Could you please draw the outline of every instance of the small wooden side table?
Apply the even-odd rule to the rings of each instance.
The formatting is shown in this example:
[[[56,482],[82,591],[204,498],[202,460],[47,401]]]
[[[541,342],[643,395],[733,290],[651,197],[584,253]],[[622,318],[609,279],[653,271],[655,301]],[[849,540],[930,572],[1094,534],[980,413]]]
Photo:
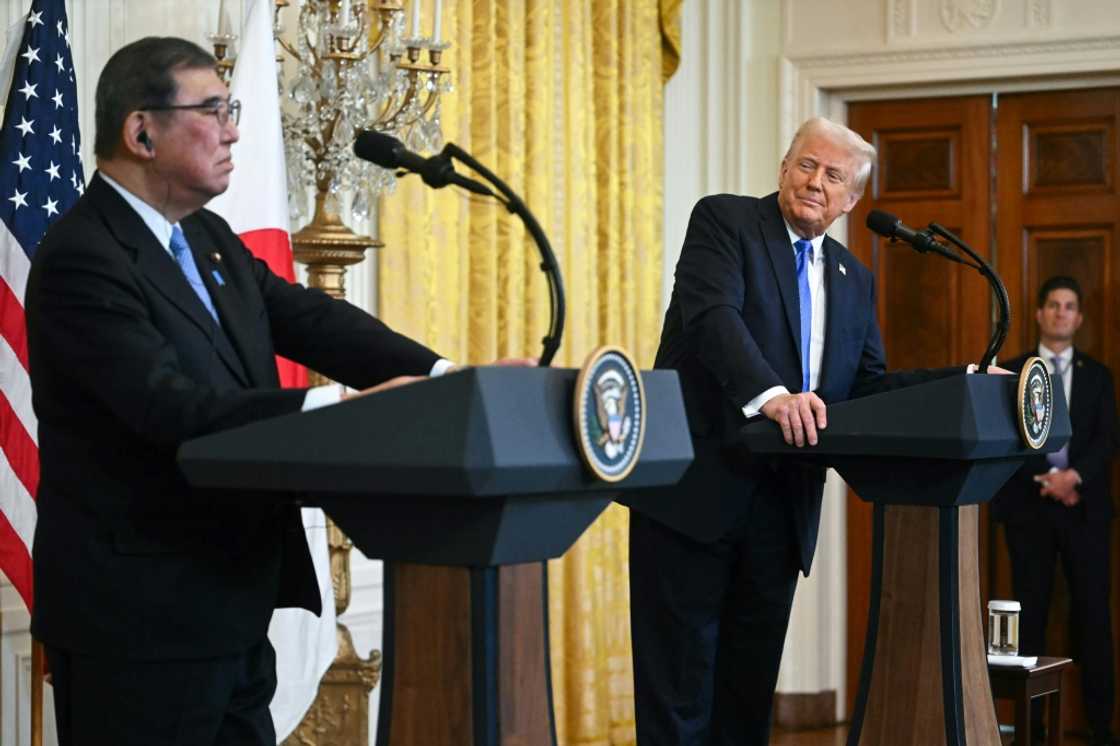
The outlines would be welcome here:
[[[1061,746],[1062,740],[1061,713],[1061,686],[1063,671],[1072,662],[1070,658],[1040,656],[1035,666],[1029,668],[989,665],[989,675],[994,698],[1013,699],[1015,704],[1015,746],[1031,746],[1031,699],[1050,695],[1048,700],[1049,714],[1047,746]]]

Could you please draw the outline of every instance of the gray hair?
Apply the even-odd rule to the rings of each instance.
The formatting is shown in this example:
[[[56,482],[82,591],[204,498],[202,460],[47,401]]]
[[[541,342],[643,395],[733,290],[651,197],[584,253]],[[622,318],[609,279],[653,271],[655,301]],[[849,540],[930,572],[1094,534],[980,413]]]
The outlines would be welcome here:
[[[191,41],[174,37],[147,37],[126,45],[113,54],[107,62],[98,80],[95,95],[95,156],[107,159],[114,156],[125,121],[131,112],[149,107],[170,105],[178,92],[174,73],[183,69],[213,68],[216,64],[215,57]]]
[[[859,134],[844,125],[823,117],[815,117],[805,121],[798,129],[783,159],[783,163],[790,158],[802,140],[811,135],[819,134],[846,147],[859,162],[853,185],[857,192],[862,194],[869,178],[873,164],[877,156],[876,149]]]

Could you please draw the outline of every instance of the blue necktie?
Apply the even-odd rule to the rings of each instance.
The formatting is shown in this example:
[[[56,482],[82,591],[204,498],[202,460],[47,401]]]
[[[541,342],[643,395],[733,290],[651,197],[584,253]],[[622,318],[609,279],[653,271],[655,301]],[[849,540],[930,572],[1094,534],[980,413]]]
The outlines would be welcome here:
[[[812,328],[812,301],[808,279],[808,264],[813,260],[813,249],[810,241],[802,239],[793,243],[796,250],[796,266],[798,285],[800,324],[801,358],[803,374],[803,392],[808,392],[810,388],[810,344]]]
[[[1046,457],[1049,464],[1054,467],[1061,470],[1067,469],[1069,464],[1068,453],[1068,442],[1058,451],[1049,453]],[[1064,394],[1064,375],[1066,367],[1062,358],[1056,355],[1051,357],[1051,362],[1053,366],[1054,372],[1057,377],[1057,384],[1063,387]]]
[[[172,231],[170,246],[173,256],[181,268],[188,282],[213,319],[217,321],[218,317],[210,295],[201,278],[192,253],[183,233],[179,226],[175,225]]]

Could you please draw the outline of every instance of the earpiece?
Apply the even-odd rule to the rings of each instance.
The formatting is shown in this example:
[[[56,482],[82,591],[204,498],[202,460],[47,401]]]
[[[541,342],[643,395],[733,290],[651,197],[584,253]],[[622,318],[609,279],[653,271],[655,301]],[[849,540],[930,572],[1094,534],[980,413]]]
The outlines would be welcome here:
[[[137,140],[146,148],[149,153],[153,152],[154,147],[146,131],[142,130],[137,134]]]

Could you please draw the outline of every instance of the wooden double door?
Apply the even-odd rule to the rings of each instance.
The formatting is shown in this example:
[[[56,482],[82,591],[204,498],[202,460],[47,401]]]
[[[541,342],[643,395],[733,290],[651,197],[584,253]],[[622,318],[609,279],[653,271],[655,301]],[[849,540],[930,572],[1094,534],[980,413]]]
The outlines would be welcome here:
[[[1039,284],[1054,274],[1073,275],[1082,285],[1084,322],[1076,338],[1077,346],[1105,363],[1120,377],[1120,104],[1120,88],[1101,88],[1071,91],[856,103],[849,106],[849,125],[879,149],[879,158],[866,194],[849,219],[849,248],[877,274],[879,318],[890,368],[932,367],[979,360],[993,328],[993,303],[985,280],[975,271],[873,236],[865,227],[866,214],[874,208],[891,212],[911,227],[924,227],[933,220],[952,230],[991,262],[1006,283],[1012,307],[1011,328],[1000,357],[1009,358],[1037,346],[1036,295]],[[848,555],[848,708],[855,697],[866,629],[871,561],[871,506],[849,494],[847,509]],[[989,520],[986,506],[981,515],[980,565],[983,600],[1012,597],[1010,567],[1002,527]],[[1075,656],[1068,595],[1059,569],[1051,608],[1047,654]],[[1085,729],[1078,671],[1065,678],[1062,722],[1075,730]],[[1120,641],[1120,591],[1115,588],[1120,566],[1120,548],[1114,520],[1112,546],[1112,618],[1114,640]],[[1113,459],[1113,492],[1120,490],[1120,461]]]

